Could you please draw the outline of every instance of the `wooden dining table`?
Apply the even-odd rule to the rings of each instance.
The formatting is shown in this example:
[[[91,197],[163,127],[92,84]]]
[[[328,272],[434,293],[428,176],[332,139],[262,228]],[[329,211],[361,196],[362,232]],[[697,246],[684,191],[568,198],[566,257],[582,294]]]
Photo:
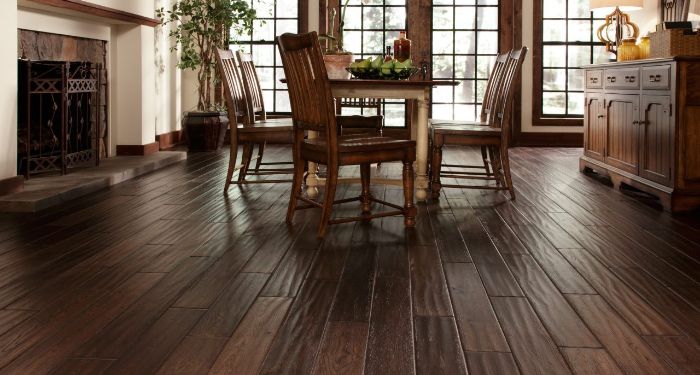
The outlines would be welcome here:
[[[427,175],[429,158],[428,149],[429,109],[431,88],[437,86],[456,86],[460,82],[448,80],[375,80],[353,79],[330,79],[332,94],[337,98],[366,98],[399,99],[413,100],[415,102],[411,116],[411,139],[416,141],[416,161],[414,168],[416,177],[415,186],[416,190],[415,196],[418,201],[425,201],[428,195],[427,190],[430,182]],[[317,187],[323,185],[325,181],[317,175],[317,166],[310,163],[309,170],[306,181],[307,193],[310,197],[315,197],[319,194]],[[401,177],[394,178],[373,178],[373,183],[388,184],[402,186]],[[338,183],[359,182],[359,179],[340,179]]]

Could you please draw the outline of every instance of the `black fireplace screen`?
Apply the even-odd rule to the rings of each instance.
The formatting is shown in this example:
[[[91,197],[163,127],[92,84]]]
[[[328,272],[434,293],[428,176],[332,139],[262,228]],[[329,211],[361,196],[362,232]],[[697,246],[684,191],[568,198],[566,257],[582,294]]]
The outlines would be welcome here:
[[[101,64],[84,62],[28,61],[19,59],[19,97],[18,136],[18,173],[28,178],[32,175],[50,171],[58,171],[62,174],[66,174],[68,169],[79,165],[90,164],[99,165],[100,153],[100,110]]]

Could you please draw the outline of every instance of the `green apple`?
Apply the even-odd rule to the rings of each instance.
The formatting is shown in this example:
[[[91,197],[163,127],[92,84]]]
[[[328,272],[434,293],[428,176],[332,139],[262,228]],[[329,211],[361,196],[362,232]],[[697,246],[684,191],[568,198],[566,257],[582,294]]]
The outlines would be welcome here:
[[[404,70],[408,69],[408,66],[407,66],[404,61],[403,63],[395,60],[393,68],[394,72],[399,73],[403,72]]]
[[[368,60],[364,60],[358,63],[357,67],[364,70],[370,68],[372,63],[370,59],[366,59]]]

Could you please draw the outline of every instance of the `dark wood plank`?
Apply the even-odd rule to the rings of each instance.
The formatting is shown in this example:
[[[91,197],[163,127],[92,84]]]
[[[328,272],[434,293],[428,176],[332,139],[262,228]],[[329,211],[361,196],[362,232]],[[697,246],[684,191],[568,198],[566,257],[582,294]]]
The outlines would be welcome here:
[[[514,356],[523,373],[530,374],[544,373],[551,374],[569,374],[570,371],[556,345],[525,298],[499,297],[492,297],[492,304],[507,337]]]
[[[670,374],[675,373],[664,362],[644,341],[600,296],[588,295],[568,295],[567,297],[571,303],[624,372],[631,374]]]
[[[169,356],[157,372],[160,375],[183,374],[195,375],[208,373],[211,367],[229,338],[207,338],[187,336]]]
[[[330,320],[335,321],[362,322],[369,322],[376,264],[376,245],[370,243],[366,244],[362,243],[360,244],[352,245],[341,277],[331,313]]]
[[[596,375],[600,374],[621,375],[623,374],[613,359],[605,349],[583,348],[562,348],[563,353],[572,370],[575,375]]]
[[[494,351],[509,352],[510,350],[500,326],[492,309],[490,301],[475,267],[471,264],[462,263],[445,264],[445,270],[459,332],[464,350],[471,351]]]
[[[641,269],[632,268],[630,269],[613,269],[614,273],[629,285],[634,286],[635,290],[651,305],[665,317],[672,322],[687,335],[694,339],[696,343],[700,344],[700,311],[695,309],[681,298],[658,282],[650,276],[644,273]]]
[[[587,294],[594,294],[595,290],[590,285],[568,262],[559,252],[534,226],[526,225],[513,225],[511,227],[516,234],[528,249],[532,256],[545,271],[562,293]]]
[[[454,318],[450,317],[415,317],[414,321],[416,349],[416,374],[421,375],[452,375],[467,374],[467,369],[463,351],[461,347]]]
[[[250,236],[244,236],[232,241],[236,246],[225,253],[213,264],[203,277],[182,294],[174,304],[173,307],[194,308],[208,308],[231,282],[258,248],[258,241]]]
[[[410,245],[408,248],[410,263],[411,277],[411,288],[413,295],[412,302],[415,314],[419,316],[453,316],[449,295],[445,282],[445,278],[440,260],[440,256],[436,247],[432,246]]]
[[[461,232],[470,254],[482,279],[487,291],[490,296],[523,296],[522,292],[490,238],[477,218],[474,210],[468,207],[459,208],[459,215],[455,210],[455,215]]]
[[[355,322],[330,322],[327,327],[324,336],[324,340],[318,355],[317,364],[313,372],[316,375],[327,375],[344,374],[351,375],[355,374],[359,375],[363,374],[368,333],[368,324]]]
[[[411,319],[411,310],[410,283],[407,278],[390,277],[378,277],[375,282],[374,297],[373,297],[365,366],[365,374],[415,374],[414,342]]]
[[[248,375],[258,374],[270,346],[292,303],[290,298],[270,297],[260,297],[255,302],[221,352],[211,369],[210,374],[225,374]]]
[[[24,321],[34,315],[37,311],[25,310],[0,310],[0,336],[18,324]]]
[[[511,374],[515,375],[520,374],[519,370],[511,353],[493,352],[467,352],[467,361],[470,374],[497,375]]]
[[[528,299],[558,346],[567,347],[587,347],[591,348],[600,347],[599,342],[577,315],[563,296],[533,259],[529,256],[511,255],[504,255],[504,258],[524,291]]]
[[[207,258],[188,258],[175,270],[164,277],[154,286],[97,335],[74,353],[77,357],[118,358],[130,349],[139,338],[169,307],[187,287],[211,265],[213,259]]]
[[[312,371],[316,355],[319,349],[325,324],[337,286],[337,282],[325,280],[307,279],[299,295],[295,300],[288,317],[271,346],[269,353],[262,367],[261,374],[306,374]]]
[[[262,296],[281,297],[295,297],[311,265],[311,263],[316,253],[316,250],[300,249],[293,245],[287,252],[282,260],[271,276],[269,281],[261,293]]]
[[[257,297],[268,279],[269,275],[256,273],[241,273],[234,279],[228,282],[224,290],[216,301],[209,308],[191,332],[190,335],[197,337],[230,337],[233,332]]]
[[[162,274],[136,274],[124,283],[119,290],[105,294],[84,311],[69,318],[57,332],[25,351],[9,365],[3,369],[9,373],[47,373],[56,367],[72,352],[95,335],[110,322],[161,279]]]
[[[72,358],[67,360],[51,374],[60,375],[77,375],[92,374],[96,375],[103,374],[107,369],[110,366],[114,363],[115,359],[101,359],[93,358],[95,359],[81,358]]]
[[[639,334],[663,335],[669,334],[673,335],[678,334],[677,329],[648,304],[642,298],[585,250],[561,249],[563,254],[574,266],[593,286],[624,318]]]
[[[430,215],[430,220],[432,227],[443,262],[472,262],[461,235],[457,227],[454,216],[450,213]]]
[[[136,343],[107,370],[106,374],[120,374],[155,373],[161,366],[168,356],[180,343],[187,333],[196,323],[205,311],[198,309],[187,309],[173,308],[166,311]]]
[[[697,374],[700,369],[700,350],[695,341],[683,336],[647,336],[643,338],[654,350],[665,358],[679,374]]]

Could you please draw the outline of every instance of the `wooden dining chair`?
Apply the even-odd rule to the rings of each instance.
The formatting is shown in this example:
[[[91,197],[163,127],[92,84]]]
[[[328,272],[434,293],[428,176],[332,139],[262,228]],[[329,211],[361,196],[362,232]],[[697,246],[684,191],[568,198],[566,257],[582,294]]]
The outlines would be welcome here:
[[[263,92],[257,70],[250,54],[246,54],[238,50],[236,54],[237,61],[240,68],[240,75],[243,82],[244,95],[245,99],[245,111],[248,115],[247,120],[252,123],[280,123],[277,125],[292,126],[292,119],[289,117],[278,117],[270,118],[267,113],[264,101]],[[292,161],[282,161],[264,162],[263,159],[266,142],[257,144],[258,150],[255,166],[251,173],[249,166],[245,168],[244,173],[239,174],[239,179],[244,180],[247,174],[256,175],[283,171],[278,168],[261,170],[261,166],[270,166],[291,165]],[[248,162],[252,161],[252,148],[246,151],[249,153]]]
[[[485,90],[480,113],[479,119],[471,123],[477,125],[492,126],[496,120],[495,109],[498,93],[502,81],[504,69],[510,52],[506,52],[498,55],[495,61],[494,66],[489,76]],[[442,164],[442,168],[446,167],[454,169],[456,168],[461,169],[452,173],[463,174],[493,176],[490,166],[493,155],[489,155],[491,149],[485,146],[481,146],[482,165],[446,164]],[[463,125],[466,121],[435,120],[431,120],[431,125]],[[475,169],[477,170],[484,169],[485,172],[471,171]]]
[[[237,183],[259,183],[290,182],[290,180],[282,179],[266,179],[251,181],[244,180],[250,164],[253,145],[265,143],[292,144],[292,124],[288,122],[266,121],[251,121],[249,112],[243,109],[248,105],[244,92],[244,84],[240,74],[239,66],[232,51],[225,49],[217,49],[217,64],[221,74],[230,125],[230,136],[231,142],[230,157],[224,192],[227,192],[232,181],[233,173],[238,169],[239,175]],[[291,174],[292,168],[282,170],[272,170],[258,173],[271,175],[278,174]],[[242,161],[240,165],[236,164],[238,144],[243,145]]]
[[[410,227],[415,226],[416,209],[413,201],[414,176],[412,164],[415,160],[415,141],[401,140],[380,136],[352,137],[341,136],[338,127],[336,110],[319,43],[317,32],[297,35],[287,33],[276,38],[287,79],[294,123],[294,140],[293,153],[295,170],[293,183],[287,215],[287,222],[291,223],[296,209],[311,208],[322,208],[322,213],[317,236],[322,237],[328,225],[357,221],[363,221],[386,216],[403,215],[405,226]],[[369,189],[370,183],[370,165],[373,163],[399,161],[403,163],[403,179],[404,201],[403,207],[371,197]],[[319,203],[303,196],[301,186],[306,162],[313,162],[327,166],[327,175],[323,203]],[[335,200],[335,195],[338,178],[339,166],[360,165],[362,191],[359,197]],[[361,216],[332,219],[332,205],[360,200],[362,208]],[[384,204],[396,210],[386,212],[371,213],[371,202]],[[317,138],[304,139],[305,130],[318,132]],[[306,202],[306,205],[298,205],[298,201]]]
[[[478,123],[466,123],[432,124],[431,128],[432,150],[432,181],[431,186],[433,198],[438,198],[442,187],[502,190],[508,190],[512,200],[515,196],[510,171],[508,155],[509,139],[512,122],[512,105],[523,62],[527,52],[527,47],[511,50],[502,71],[502,75],[494,96],[493,108],[495,112],[490,115],[494,118],[493,123],[486,125]],[[475,146],[487,147],[491,156],[491,165],[493,169],[493,175],[488,175],[466,172],[461,173],[449,172],[442,173],[442,154],[444,145]],[[461,179],[473,179],[485,181],[495,180],[498,185],[449,185],[441,183],[441,177]]]

